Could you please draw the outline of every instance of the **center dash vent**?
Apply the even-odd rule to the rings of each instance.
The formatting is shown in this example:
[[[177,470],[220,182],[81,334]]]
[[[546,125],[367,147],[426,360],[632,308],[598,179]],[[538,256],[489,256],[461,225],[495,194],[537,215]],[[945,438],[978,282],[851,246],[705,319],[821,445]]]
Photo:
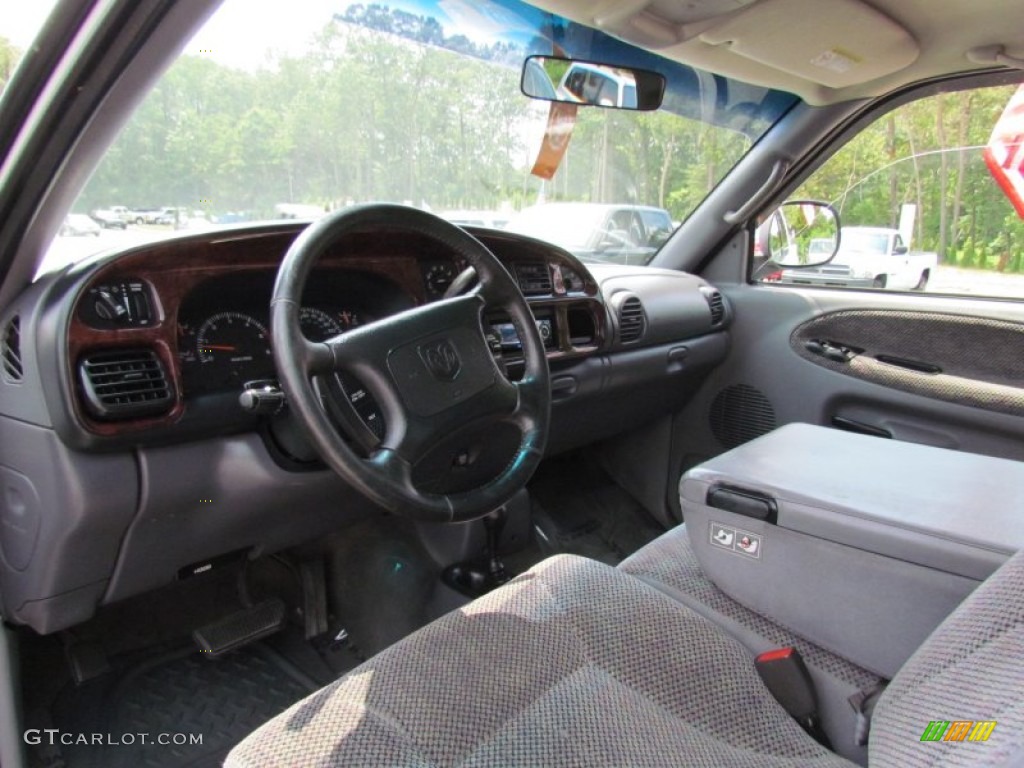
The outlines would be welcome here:
[[[721,324],[725,318],[725,306],[722,294],[718,291],[712,288],[705,287],[701,289],[705,299],[708,304],[711,314],[712,326],[717,326]]]
[[[532,262],[528,263],[518,263],[514,265],[515,274],[520,288],[524,295],[544,295],[552,293],[552,280],[550,270],[546,264],[541,262]]]
[[[636,341],[642,337],[646,328],[646,315],[640,299],[635,296],[629,296],[623,300],[618,309],[619,339],[623,343],[628,343]]]
[[[79,377],[87,408],[92,415],[100,419],[123,420],[167,413],[170,409],[173,399],[163,366],[153,349],[115,349],[88,353],[79,360]]]
[[[4,378],[8,381],[14,383],[22,382],[23,376],[23,364],[21,355],[20,332],[20,316],[15,315],[8,322],[3,332],[2,342],[0,342],[0,357]]]

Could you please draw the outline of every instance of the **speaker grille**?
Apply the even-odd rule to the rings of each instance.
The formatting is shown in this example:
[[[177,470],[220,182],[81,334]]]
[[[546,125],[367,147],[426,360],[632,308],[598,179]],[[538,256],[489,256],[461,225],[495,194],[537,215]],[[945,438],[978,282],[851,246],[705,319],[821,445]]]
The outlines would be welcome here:
[[[730,449],[769,432],[777,426],[775,413],[771,403],[761,391],[749,385],[739,384],[727,387],[718,393],[712,403],[710,411],[710,427],[715,437],[723,447]]]

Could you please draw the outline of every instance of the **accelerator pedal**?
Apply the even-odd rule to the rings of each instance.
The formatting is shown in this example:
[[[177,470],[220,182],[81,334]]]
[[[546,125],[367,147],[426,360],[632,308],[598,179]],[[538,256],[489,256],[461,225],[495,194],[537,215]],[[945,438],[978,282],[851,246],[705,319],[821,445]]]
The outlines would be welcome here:
[[[280,599],[269,599],[235,612],[221,619],[194,630],[192,636],[201,653],[207,656],[216,657],[279,631],[285,624],[285,604]]]

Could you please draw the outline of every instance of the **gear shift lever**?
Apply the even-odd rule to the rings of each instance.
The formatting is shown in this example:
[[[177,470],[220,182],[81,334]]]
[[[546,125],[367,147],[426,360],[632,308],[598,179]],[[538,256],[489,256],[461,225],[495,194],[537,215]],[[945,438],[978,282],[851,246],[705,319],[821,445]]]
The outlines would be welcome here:
[[[444,570],[441,577],[443,582],[453,589],[469,597],[474,598],[481,596],[509,581],[505,568],[498,555],[498,549],[502,532],[508,516],[505,508],[501,507],[485,516],[482,521],[485,529],[485,544],[481,559],[452,564]]]

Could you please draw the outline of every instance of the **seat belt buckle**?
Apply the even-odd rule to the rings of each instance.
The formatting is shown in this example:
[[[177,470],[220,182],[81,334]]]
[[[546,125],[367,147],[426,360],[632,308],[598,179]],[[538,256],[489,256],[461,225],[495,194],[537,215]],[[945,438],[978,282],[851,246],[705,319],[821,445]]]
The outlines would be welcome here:
[[[784,647],[763,652],[755,658],[755,668],[768,690],[787,713],[797,721],[811,736],[830,749],[831,745],[820,725],[817,699],[811,676],[798,651],[792,647]]]

